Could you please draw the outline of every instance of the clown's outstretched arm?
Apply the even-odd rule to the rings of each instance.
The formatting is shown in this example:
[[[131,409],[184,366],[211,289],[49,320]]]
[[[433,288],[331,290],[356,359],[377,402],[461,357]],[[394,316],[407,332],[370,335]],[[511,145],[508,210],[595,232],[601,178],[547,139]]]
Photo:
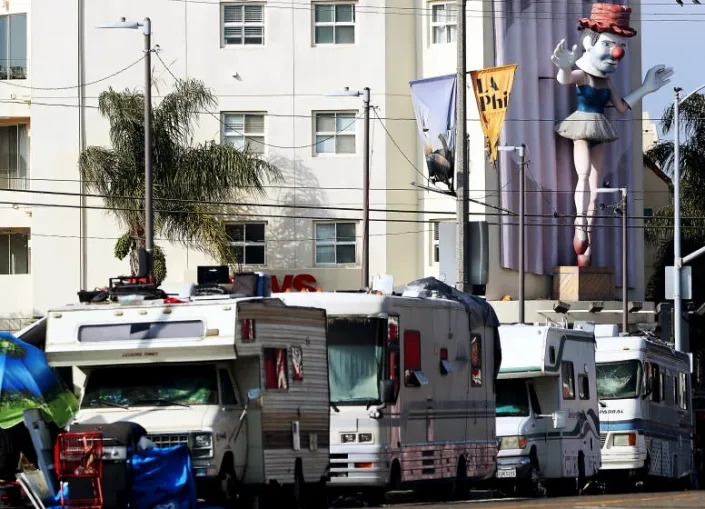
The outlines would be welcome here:
[[[647,73],[641,86],[636,89],[623,98],[619,97],[612,88],[611,91],[611,100],[618,112],[623,113],[632,108],[645,96],[658,90],[665,85],[670,82],[670,78],[673,74],[673,69],[662,65],[658,65],[651,68]]]
[[[572,68],[577,60],[577,44],[571,49],[566,48],[565,39],[562,39],[556,47],[551,57],[552,62],[558,67],[557,81],[564,85],[574,84],[580,82],[585,74],[581,71],[573,71]]]

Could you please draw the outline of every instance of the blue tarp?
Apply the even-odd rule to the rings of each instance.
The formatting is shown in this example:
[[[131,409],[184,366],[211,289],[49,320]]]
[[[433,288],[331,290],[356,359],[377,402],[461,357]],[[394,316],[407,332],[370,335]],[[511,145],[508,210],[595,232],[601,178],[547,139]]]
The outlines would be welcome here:
[[[181,445],[168,448],[154,448],[138,452],[133,456],[132,463],[134,478],[134,491],[135,508],[140,509],[194,509],[198,507],[195,480],[193,476],[190,454],[187,446]]]

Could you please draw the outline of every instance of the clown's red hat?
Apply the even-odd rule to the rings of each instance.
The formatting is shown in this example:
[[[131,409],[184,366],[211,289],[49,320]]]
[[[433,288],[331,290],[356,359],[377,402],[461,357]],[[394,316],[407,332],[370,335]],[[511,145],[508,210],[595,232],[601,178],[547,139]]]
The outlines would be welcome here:
[[[631,8],[625,5],[610,4],[602,3],[595,3],[592,7],[590,18],[582,18],[577,21],[582,29],[590,29],[598,33],[610,33],[624,37],[634,37],[638,32],[633,28],[629,26]]]

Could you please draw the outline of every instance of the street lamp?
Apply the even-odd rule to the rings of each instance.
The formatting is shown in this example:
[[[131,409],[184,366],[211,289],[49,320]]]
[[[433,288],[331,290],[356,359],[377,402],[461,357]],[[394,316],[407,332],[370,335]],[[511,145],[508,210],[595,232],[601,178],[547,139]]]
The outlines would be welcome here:
[[[628,258],[627,218],[627,188],[611,188],[604,187],[596,189],[598,194],[609,193],[621,193],[621,198],[622,234],[622,306],[623,310],[622,323],[622,331],[625,335],[629,332],[628,325],[628,315],[629,311],[628,300],[628,280],[627,276]]]
[[[144,36],[145,70],[144,113],[145,178],[145,190],[144,207],[145,225],[144,229],[145,239],[145,256],[141,254],[139,258],[139,277],[147,277],[151,278],[153,266],[153,244],[154,240],[153,227],[152,186],[153,182],[152,175],[152,144],[151,140],[152,134],[151,73],[151,21],[149,17],[145,18],[142,22],[136,21],[128,21],[123,17],[120,21],[99,25],[98,28],[109,28],[136,29],[142,27]]]
[[[370,87],[365,87],[362,91],[350,90],[347,86],[343,91],[331,92],[325,95],[332,96],[343,96],[362,97],[364,108],[364,126],[363,137],[364,141],[363,164],[363,218],[362,249],[362,271],[361,280],[363,288],[369,288],[369,223],[370,161],[369,157],[370,141]]]
[[[525,323],[525,240],[524,236],[525,232],[525,160],[525,152],[526,146],[523,144],[519,146],[499,146],[498,151],[515,151],[519,154],[520,160],[519,197],[519,323]]]
[[[674,162],[673,177],[674,199],[674,257],[673,286],[674,290],[673,294],[674,304],[674,324],[675,346],[677,351],[683,351],[683,345],[681,335],[682,304],[681,297],[681,271],[683,264],[683,260],[681,254],[680,187],[680,138],[679,109],[680,105],[693,95],[705,87],[704,83],[681,99],[680,96],[681,88],[677,87],[674,88],[675,95],[674,104]]]

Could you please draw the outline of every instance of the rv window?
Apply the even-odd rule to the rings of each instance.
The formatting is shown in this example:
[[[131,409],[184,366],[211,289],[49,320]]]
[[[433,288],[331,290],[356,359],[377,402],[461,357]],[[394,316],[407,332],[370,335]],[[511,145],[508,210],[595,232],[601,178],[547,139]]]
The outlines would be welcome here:
[[[104,367],[94,369],[88,376],[84,396],[80,405],[84,408],[92,408],[118,406],[137,407],[179,405],[214,405],[218,403],[218,392],[216,368],[212,365],[192,365],[167,364],[165,365],[141,365],[121,367]]]
[[[170,339],[203,337],[205,328],[203,321],[193,320],[189,321],[169,322],[167,321],[134,323],[122,323],[83,325],[79,327],[78,340],[82,342],[95,342],[129,340]]]
[[[637,360],[630,360],[626,361],[603,363],[597,364],[596,369],[597,395],[602,400],[635,398],[639,395],[642,382],[642,368],[641,363]]]
[[[552,365],[554,365],[556,361],[555,347],[551,346],[549,348],[549,363]]]
[[[561,363],[562,381],[562,391],[563,399],[570,400],[575,399],[575,387],[574,372],[573,363],[565,361]]]
[[[292,380],[299,381],[303,381],[303,358],[302,351],[301,347],[293,346],[291,349],[291,354],[292,360],[291,364],[292,370]]]
[[[533,384],[529,383],[528,385],[529,389],[529,393],[531,405],[534,414],[542,414],[541,409],[537,395],[534,388]]]
[[[497,417],[521,417],[529,415],[529,403],[527,395],[526,382],[522,379],[501,379],[497,381],[496,391],[497,389],[496,400],[496,413]]]
[[[236,405],[237,401],[231,379],[227,370],[225,369],[219,369],[219,375],[221,395],[221,405]]]
[[[662,372],[660,372],[659,377],[659,387],[660,401],[664,401],[665,399],[665,374]]]
[[[688,392],[687,375],[684,373],[680,373],[679,376],[680,405],[680,408],[687,410],[688,408]]]
[[[382,380],[384,370],[383,347],[387,337],[387,321],[381,318],[361,317],[337,317],[328,319],[328,368],[330,391],[330,401],[335,404],[365,404],[378,402],[380,398],[378,381]]]
[[[674,405],[679,406],[679,395],[680,389],[677,375],[670,378],[672,378],[672,393],[673,401]]]
[[[590,400],[589,387],[589,380],[588,375],[584,374],[580,374],[578,377],[579,397],[582,400]]]
[[[288,389],[287,357],[287,353],[286,349],[280,348],[264,348],[263,351],[264,358],[265,386],[266,389]]]
[[[663,400],[663,374],[661,373],[658,365],[651,363],[646,363],[646,369],[651,385],[651,391],[649,395],[649,398],[651,401],[658,402]]]
[[[474,334],[471,340],[471,387],[482,387],[482,353],[481,336]]]
[[[427,381],[421,370],[421,340],[419,331],[407,330],[404,333],[404,342],[403,349],[405,386],[410,387],[417,387],[423,384]]]

